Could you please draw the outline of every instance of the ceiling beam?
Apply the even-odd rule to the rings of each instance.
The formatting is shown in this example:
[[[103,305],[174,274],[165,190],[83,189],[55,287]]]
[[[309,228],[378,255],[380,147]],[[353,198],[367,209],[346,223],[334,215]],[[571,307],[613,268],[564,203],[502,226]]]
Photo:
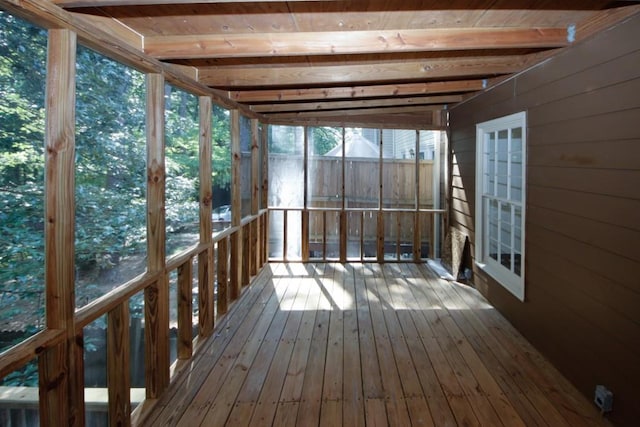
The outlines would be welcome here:
[[[551,48],[567,46],[569,42],[567,28],[457,28],[453,29],[413,29],[378,31],[299,32],[295,33],[225,34],[213,34],[145,37],[145,53],[159,59],[183,59],[249,57],[268,57],[312,55],[357,54],[436,51],[451,50],[470,50],[512,48]]]
[[[474,76],[492,76],[520,71],[526,63],[527,55],[517,55],[513,56],[494,56],[398,62],[377,63],[358,65],[266,67],[204,67],[200,69],[199,82],[214,87],[238,88],[245,87],[261,87],[295,85],[322,85],[358,83],[368,82],[374,84],[392,81],[397,82],[404,82],[437,78],[456,78]]]
[[[481,79],[449,81],[440,82],[396,84],[364,86],[334,87],[299,89],[230,91],[229,97],[235,101],[244,103],[265,102],[308,101],[315,100],[350,99],[377,97],[423,95],[445,93],[456,93],[476,91],[484,88],[487,82]]]
[[[347,109],[323,111],[310,111],[292,112],[265,114],[266,117],[274,117],[282,119],[287,118],[300,118],[349,116],[366,115],[399,114],[410,114],[431,112],[444,110],[446,106],[442,104],[432,104],[434,105],[395,107],[361,108],[362,109]]]
[[[433,104],[443,104],[456,103],[462,101],[463,97],[460,95],[450,95],[446,96],[406,97],[397,97],[382,99],[372,99],[345,101],[331,101],[315,102],[293,103],[271,104],[254,105],[250,107],[252,111],[260,113],[291,112],[300,111],[317,111],[347,109],[356,109],[376,107],[399,106],[421,106]]]
[[[165,5],[178,5],[201,4],[232,3],[262,3],[281,2],[284,0],[52,0],[52,3],[64,8],[104,7],[111,6],[132,6]],[[338,0],[285,0],[288,2],[317,2],[321,1],[326,2],[340,1]]]

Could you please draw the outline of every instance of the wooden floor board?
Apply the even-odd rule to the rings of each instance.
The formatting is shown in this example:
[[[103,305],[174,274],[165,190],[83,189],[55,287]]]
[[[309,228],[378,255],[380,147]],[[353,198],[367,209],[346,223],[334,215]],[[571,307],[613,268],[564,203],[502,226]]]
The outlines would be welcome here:
[[[585,398],[492,307],[472,288],[440,280],[425,265],[397,264],[326,263],[322,264],[269,264],[217,324],[215,334],[199,346],[193,359],[177,373],[167,393],[159,400],[141,425],[222,426],[426,426],[485,425],[524,426],[609,425],[599,417],[595,407]]]

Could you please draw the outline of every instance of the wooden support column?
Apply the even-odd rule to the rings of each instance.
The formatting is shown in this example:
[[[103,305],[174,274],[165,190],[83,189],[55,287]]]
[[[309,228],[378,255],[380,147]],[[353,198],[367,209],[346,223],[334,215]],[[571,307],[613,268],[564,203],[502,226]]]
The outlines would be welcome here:
[[[200,191],[200,242],[208,245],[208,250],[198,255],[198,279],[199,335],[208,336],[213,332],[215,320],[214,311],[214,261],[212,239],[212,101],[210,97],[202,96],[199,100],[199,119],[200,135],[199,139]],[[185,325],[191,338],[191,325]]]
[[[164,116],[164,90],[165,78],[160,74],[147,74],[147,124],[146,128],[147,138],[147,250],[148,270],[151,274],[164,272],[166,251],[165,240],[165,177]],[[147,398],[158,398],[169,384],[169,302],[168,279],[162,274],[157,282],[145,289],[145,377]]]
[[[229,284],[229,273],[228,275],[229,267],[228,263],[229,253],[229,249],[228,238],[226,237],[218,241],[217,266],[218,291],[217,300],[217,309],[218,315],[226,313],[228,309],[228,302],[229,294],[228,290]]]
[[[303,262],[309,262],[309,227],[308,194],[308,186],[309,178],[308,176],[309,128],[305,126],[304,129],[304,139],[303,162],[303,205],[304,209],[301,213],[301,257]]]
[[[262,148],[261,152],[262,156],[262,175],[261,208],[264,209],[268,207],[268,188],[269,184],[268,177],[268,169],[269,165],[268,160],[268,127],[265,127],[261,133],[261,142]],[[268,224],[269,214],[267,213],[262,217],[261,226],[261,257],[260,266],[262,267],[268,260]]]
[[[83,353],[82,344],[76,344],[74,321],[75,300],[74,285],[74,222],[75,218],[74,169],[75,145],[75,72],[77,38],[75,33],[65,29],[53,29],[49,31],[48,46],[46,97],[45,156],[45,269],[46,297],[46,328],[66,331],[65,341],[46,350],[39,358],[40,421],[43,426],[80,426],[84,424],[84,402]]]
[[[378,178],[379,182],[379,202],[377,220],[377,259],[378,263],[384,263],[384,246],[385,242],[384,231],[384,215],[382,210],[383,208],[383,170],[384,166],[383,157],[383,137],[384,133],[380,129],[379,140],[379,174]]]
[[[420,212],[419,214],[420,206],[420,155],[419,157],[420,149],[420,135],[418,130],[416,130],[415,155],[415,203],[413,243],[413,261],[418,264],[421,260],[421,231]]]
[[[346,175],[346,167],[345,162],[346,152],[345,129],[343,126],[342,131],[342,151],[341,156],[342,160],[341,165],[341,210],[339,216],[339,259],[340,263],[346,263],[347,245],[347,217],[345,209],[346,209],[346,187],[345,183]]]
[[[230,250],[231,254],[230,283],[230,296],[231,300],[237,299],[240,294],[242,275],[242,231],[240,227],[242,215],[241,208],[241,158],[240,135],[240,114],[238,110],[231,110],[231,142],[232,164],[231,199],[231,226],[238,228],[231,236]]]
[[[130,381],[130,337],[130,323],[129,302],[125,301],[109,312],[107,316],[107,378],[109,401],[109,426],[129,426],[131,422]]]
[[[192,260],[190,259],[178,268],[178,352],[178,359],[188,359],[192,356],[193,348],[192,327],[193,323],[192,318],[193,312],[192,289],[192,277],[193,275]],[[199,332],[202,334],[202,327]],[[204,252],[206,255],[209,251]],[[209,304],[213,304],[212,300]]]
[[[259,211],[260,199],[260,180],[259,171],[261,163],[260,154],[259,121],[256,119],[251,119],[251,163],[252,176],[251,215],[257,215]],[[250,250],[245,252],[249,254],[250,258],[249,269],[251,277],[257,274],[259,266],[259,239],[258,235],[259,229],[259,221],[256,219],[251,222],[250,228],[251,232]]]

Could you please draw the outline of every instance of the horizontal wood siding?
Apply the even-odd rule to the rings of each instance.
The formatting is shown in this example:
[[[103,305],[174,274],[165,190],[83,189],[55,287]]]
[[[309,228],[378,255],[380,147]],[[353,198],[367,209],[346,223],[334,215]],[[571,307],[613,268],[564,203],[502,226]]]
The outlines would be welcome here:
[[[596,384],[604,384],[614,392],[614,410],[609,419],[621,425],[631,425],[640,418],[640,409],[637,404],[640,381],[640,89],[640,16],[636,16],[613,28],[566,50],[555,57],[452,109],[450,113],[452,157],[451,171],[450,212],[451,225],[470,235],[472,254],[475,247],[475,124],[521,111],[527,111],[528,127],[526,257],[526,303],[520,302],[492,279],[475,268],[473,282],[492,303],[586,395],[592,399]]]

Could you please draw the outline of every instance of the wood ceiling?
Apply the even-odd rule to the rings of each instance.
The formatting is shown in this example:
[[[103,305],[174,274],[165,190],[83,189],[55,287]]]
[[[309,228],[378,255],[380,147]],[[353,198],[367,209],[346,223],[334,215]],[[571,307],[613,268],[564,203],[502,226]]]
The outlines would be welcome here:
[[[544,60],[557,51],[638,11],[637,2],[613,2],[608,0],[453,0],[444,2],[409,0],[303,1],[159,0],[53,0],[58,6],[99,26],[124,43],[161,61],[175,64],[203,84],[213,88],[271,122],[340,123],[390,123],[399,126],[436,128],[445,125],[442,110],[507,77]]]

